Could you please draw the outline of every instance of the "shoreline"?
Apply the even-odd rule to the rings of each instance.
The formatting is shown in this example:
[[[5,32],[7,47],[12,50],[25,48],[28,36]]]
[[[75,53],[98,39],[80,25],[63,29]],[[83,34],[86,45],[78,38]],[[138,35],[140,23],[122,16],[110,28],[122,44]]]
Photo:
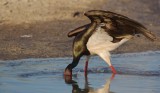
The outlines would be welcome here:
[[[111,53],[115,54],[120,53],[138,52],[151,51],[155,51],[160,50],[160,21],[156,19],[160,19],[160,9],[159,4],[160,6],[159,0],[153,0],[155,1],[147,0],[97,0],[89,1],[83,0],[79,1],[75,0],[66,2],[62,0],[52,0],[54,1],[48,0],[45,1],[41,0],[34,0],[36,1],[28,0],[13,0],[11,1],[5,0],[2,1],[4,2],[0,1],[1,6],[0,11],[1,15],[0,16],[0,60],[14,59],[33,58],[46,58],[61,57],[65,57],[72,56],[72,44],[73,38],[68,38],[67,35],[68,32],[78,27],[86,24],[90,22],[86,17],[81,15],[77,17],[74,17],[74,13],[87,11],[90,10],[105,10],[110,11],[124,15],[143,24],[147,28],[151,31],[157,36],[157,40],[154,42],[147,40],[144,36],[136,37],[131,40],[127,42],[116,50]],[[77,7],[77,1],[80,4]],[[64,3],[63,6],[60,4]]]
[[[117,53],[111,53],[111,57],[117,57],[115,56],[121,57],[126,56],[124,57],[129,56],[134,56],[132,55],[137,56],[139,56],[142,55],[140,56],[144,55],[142,56],[153,54],[160,54],[160,50],[154,51],[149,50],[149,51],[135,52],[131,52]],[[70,59],[72,59],[72,56],[60,56],[58,57],[37,57],[23,58],[11,59],[13,58],[7,59],[0,59],[0,64],[1,62],[10,61],[25,60],[29,60],[31,59],[34,60],[32,59],[37,60],[43,59],[41,60],[45,59],[43,60],[48,59],[67,59],[65,58]],[[91,56],[91,58],[96,57],[100,57],[98,55],[95,55]],[[85,56],[83,56],[82,59],[85,59]]]

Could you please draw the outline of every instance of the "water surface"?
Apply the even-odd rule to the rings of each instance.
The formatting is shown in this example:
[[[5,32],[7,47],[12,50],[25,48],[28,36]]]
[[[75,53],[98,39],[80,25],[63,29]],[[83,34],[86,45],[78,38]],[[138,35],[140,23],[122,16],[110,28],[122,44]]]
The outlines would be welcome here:
[[[85,58],[82,58],[78,66],[73,70],[73,74],[72,81],[68,82],[65,82],[63,75],[64,68],[72,61],[72,58],[57,58],[35,59],[12,60],[4,61],[0,61],[0,93],[73,93],[128,93],[160,93],[160,51],[148,51],[150,52],[136,53],[132,53],[120,54],[112,55],[112,63],[116,68],[118,73],[114,76],[111,72],[107,65],[103,60],[96,56],[91,58],[89,65],[89,72],[87,77],[84,76],[83,68],[84,66]]]

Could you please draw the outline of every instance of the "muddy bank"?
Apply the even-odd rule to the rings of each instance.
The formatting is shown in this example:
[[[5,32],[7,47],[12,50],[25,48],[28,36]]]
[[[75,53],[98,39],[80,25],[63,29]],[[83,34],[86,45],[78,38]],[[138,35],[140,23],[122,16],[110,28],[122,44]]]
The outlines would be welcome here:
[[[68,38],[67,35],[68,31],[77,26],[79,26],[75,24],[79,23],[83,24],[83,22],[81,21],[64,21],[56,20],[58,21],[44,22],[40,22],[30,25],[30,24],[16,25],[10,25],[4,26],[0,29],[4,29],[0,33],[0,59],[11,59],[28,58],[32,58],[37,57],[35,58],[41,57],[39,58],[50,57],[60,57],[71,56],[72,54],[72,44],[73,38]],[[148,40],[143,37],[138,37],[140,38],[132,38],[134,39],[130,41],[125,44],[121,47],[117,49],[114,53],[133,52],[138,52],[150,50],[158,50],[160,49],[160,45],[159,41],[153,42],[152,42]],[[59,27],[62,26],[64,27]]]
[[[122,14],[127,16],[138,21],[146,26],[150,30],[154,32],[158,36],[158,40],[154,42],[151,42],[143,37],[135,38],[116,50],[112,52],[114,53],[135,52],[139,52],[153,50],[160,50],[160,42],[159,38],[160,32],[159,33],[160,27],[160,20],[159,22],[160,14],[159,10],[160,8],[160,2],[157,0],[152,1],[150,0],[120,0],[122,1],[116,0],[105,0],[100,2],[98,1],[90,2],[80,1],[74,0],[80,3],[76,6],[75,2],[71,3],[70,5],[64,4],[64,7],[60,6],[63,0],[60,0],[55,8],[51,7],[54,2],[50,3],[47,3],[48,1],[42,3],[42,6],[49,4],[51,9],[48,10],[49,6],[44,10],[36,8],[41,5],[39,5],[35,8],[33,4],[30,5],[31,9],[36,9],[36,13],[34,16],[34,12],[29,12],[31,16],[26,16],[22,13],[23,14],[19,14],[24,10],[18,9],[20,10],[12,15],[16,17],[17,13],[20,17],[16,22],[14,17],[11,19],[9,16],[7,21],[7,16],[2,18],[1,15],[0,26],[0,59],[8,59],[31,58],[35,58],[58,57],[72,56],[72,42],[73,38],[68,38],[67,33],[71,30],[81,25],[85,24],[89,22],[89,20],[83,16],[73,17],[73,14],[78,11],[83,12],[92,9],[99,9],[108,10]],[[3,2],[4,6],[8,5],[8,8],[13,8],[9,4],[13,6],[15,2],[10,3],[8,0],[8,3],[4,3]],[[47,13],[43,11],[60,11],[62,12],[52,13],[45,14]],[[32,2],[29,0],[27,2],[33,3],[37,2]],[[26,5],[24,8],[28,7]],[[23,1],[19,0],[16,2],[21,1]],[[27,3],[22,2],[25,4]],[[39,11],[42,10],[42,12]],[[5,1],[7,0],[2,0]],[[14,7],[13,10],[14,12]],[[2,8],[1,11],[2,13]]]

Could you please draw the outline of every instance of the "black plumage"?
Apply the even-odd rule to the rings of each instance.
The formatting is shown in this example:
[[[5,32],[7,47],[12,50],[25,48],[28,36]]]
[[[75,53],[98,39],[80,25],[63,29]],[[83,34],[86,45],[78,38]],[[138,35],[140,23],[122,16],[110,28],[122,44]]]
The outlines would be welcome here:
[[[154,34],[150,31],[147,30],[147,28],[138,22],[131,19],[125,16],[115,13],[109,11],[97,10],[92,10],[85,13],[83,14],[86,16],[91,20],[91,23],[85,25],[77,28],[73,30],[68,33],[68,37],[76,36],[73,42],[73,59],[72,63],[67,66],[64,73],[66,75],[72,75],[72,69],[77,66],[78,63],[80,59],[83,55],[89,55],[92,53],[87,45],[89,39],[92,35],[98,31],[97,28],[104,30],[109,37],[114,38],[110,40],[107,40],[114,44],[115,43],[122,42],[122,40],[127,39],[129,40],[132,37],[137,34],[142,34],[147,38],[152,41],[154,41],[156,38]],[[112,63],[107,63],[109,64],[111,68],[113,73],[117,73],[113,70],[115,70],[111,64]],[[106,60],[110,61],[109,59]],[[118,44],[117,48],[119,46]],[[103,58],[102,55],[101,57]],[[106,62],[105,58],[104,59]]]

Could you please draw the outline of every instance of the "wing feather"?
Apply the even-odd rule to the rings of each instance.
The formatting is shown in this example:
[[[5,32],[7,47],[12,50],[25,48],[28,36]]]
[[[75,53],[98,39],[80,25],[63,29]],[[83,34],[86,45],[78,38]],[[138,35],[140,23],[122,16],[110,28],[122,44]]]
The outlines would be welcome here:
[[[140,23],[125,16],[115,13],[109,11],[97,10],[91,10],[87,12],[84,15],[88,17],[91,21],[91,22],[95,20],[92,19],[97,18],[98,18],[102,21],[100,22],[105,22],[105,20],[109,20],[108,19],[112,21],[112,24],[108,24],[113,27],[111,28],[117,28],[113,30],[110,28],[108,28],[112,36],[113,36],[113,34],[117,36],[118,38],[121,34],[122,36],[128,34],[128,35],[132,35],[141,33],[142,34],[147,38],[153,41],[157,38],[156,37],[151,31],[147,30],[147,28]],[[108,25],[107,21],[106,24]]]
[[[75,36],[84,31],[88,29],[90,25],[91,24],[87,24],[82,26],[81,26],[73,30],[68,33],[68,37],[70,37]]]

